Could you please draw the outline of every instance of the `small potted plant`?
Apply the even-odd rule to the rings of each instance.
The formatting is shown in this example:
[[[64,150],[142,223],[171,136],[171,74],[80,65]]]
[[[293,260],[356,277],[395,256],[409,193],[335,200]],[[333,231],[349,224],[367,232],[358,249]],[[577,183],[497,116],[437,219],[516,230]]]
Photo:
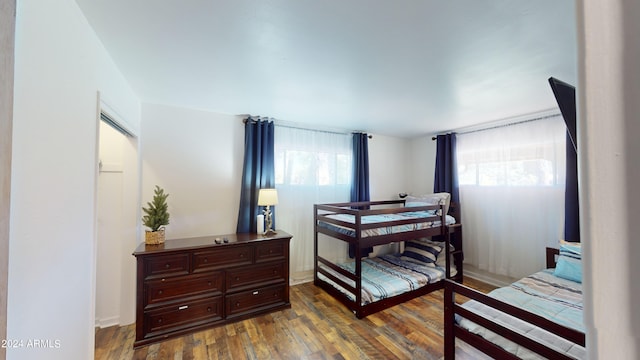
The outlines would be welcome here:
[[[169,219],[168,206],[166,200],[169,195],[165,193],[163,189],[156,185],[152,202],[147,202],[147,207],[142,208],[145,214],[142,219],[143,224],[151,230],[145,230],[145,244],[157,244],[164,243],[165,237],[164,226],[169,224]]]

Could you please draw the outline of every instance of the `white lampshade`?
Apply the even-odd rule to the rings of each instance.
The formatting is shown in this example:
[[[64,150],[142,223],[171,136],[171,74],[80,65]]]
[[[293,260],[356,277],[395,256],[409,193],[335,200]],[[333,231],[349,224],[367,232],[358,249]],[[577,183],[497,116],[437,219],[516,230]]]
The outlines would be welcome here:
[[[265,206],[269,205],[269,206],[278,204],[278,200],[277,191],[276,189],[261,189],[259,190],[258,201],[258,206]]]

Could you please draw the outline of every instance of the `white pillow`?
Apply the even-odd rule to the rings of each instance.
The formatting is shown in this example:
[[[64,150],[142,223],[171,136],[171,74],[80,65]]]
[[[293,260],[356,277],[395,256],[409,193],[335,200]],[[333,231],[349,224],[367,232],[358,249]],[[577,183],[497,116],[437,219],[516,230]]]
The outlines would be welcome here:
[[[451,194],[444,192],[431,194],[415,196],[411,195],[407,196],[407,197],[405,202],[406,206],[421,206],[413,203],[418,203],[422,205],[444,205],[445,214],[447,214],[449,210]]]

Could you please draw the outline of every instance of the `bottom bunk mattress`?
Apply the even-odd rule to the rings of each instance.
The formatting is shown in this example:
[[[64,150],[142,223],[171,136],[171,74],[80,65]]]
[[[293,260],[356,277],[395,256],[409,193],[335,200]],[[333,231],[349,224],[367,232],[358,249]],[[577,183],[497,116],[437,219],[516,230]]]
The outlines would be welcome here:
[[[558,324],[584,332],[583,315],[582,287],[580,283],[553,276],[553,268],[535,273],[506,287],[496,289],[487,295],[551,320]],[[586,357],[585,348],[514,317],[472,300],[462,306],[495,322],[544,344],[574,358],[581,359]],[[460,326],[486,339],[523,359],[540,359],[539,355],[506,339],[501,336],[457,315],[457,321]]]
[[[363,258],[361,262],[362,288],[362,297],[361,306],[377,301],[415,290],[429,284],[438,282],[446,277],[444,268],[417,262],[404,260],[398,255],[382,255],[374,258]],[[348,297],[351,301],[355,301],[355,295],[319,272],[318,277],[325,282],[331,285]],[[318,266],[350,285],[355,287],[355,281],[351,280],[323,265]],[[352,273],[355,273],[355,261],[336,265]]]

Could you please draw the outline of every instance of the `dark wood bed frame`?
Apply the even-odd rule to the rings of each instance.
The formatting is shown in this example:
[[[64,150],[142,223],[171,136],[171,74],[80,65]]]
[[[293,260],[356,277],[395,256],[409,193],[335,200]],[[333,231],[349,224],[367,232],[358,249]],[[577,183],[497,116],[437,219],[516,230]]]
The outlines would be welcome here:
[[[458,338],[488,355],[494,358],[505,359],[519,359],[515,355],[475,334],[457,325],[455,318],[457,314],[545,357],[552,359],[574,359],[552,349],[529,338],[504,327],[465,309],[455,302],[455,294],[459,294],[489,306],[553,333],[583,347],[585,346],[585,335],[581,332],[558,324],[545,318],[488,296],[473,289],[449,280],[445,280],[445,294],[444,298],[445,304],[444,318],[445,322],[445,359],[455,359],[455,338]],[[546,248],[547,268],[555,267],[556,255],[558,255],[558,249]]]
[[[459,206],[454,203],[450,204],[449,214],[456,218],[457,223],[453,225],[446,225],[444,212],[428,218],[392,221],[373,224],[362,224],[361,217],[368,215],[390,214],[408,211],[443,210],[443,206],[439,205],[412,207],[404,207],[405,200],[393,200],[389,201],[379,201],[329,204],[314,204],[314,284],[323,289],[343,304],[355,314],[357,318],[362,318],[368,315],[388,308],[395,305],[443,288],[445,282],[439,281],[412,291],[367,304],[362,305],[361,266],[361,258],[364,253],[364,249],[374,246],[420,238],[440,235],[444,237],[447,266],[446,265],[446,277],[450,279],[450,258],[454,255],[457,274],[451,280],[462,281],[462,231],[460,225],[460,217]],[[348,272],[318,254],[318,234],[324,234],[330,237],[341,240],[353,245],[355,249],[355,273]],[[437,220],[441,221],[441,226],[406,232],[400,232],[386,235],[372,236],[362,236],[362,231],[373,228],[411,224]],[[351,236],[320,226],[320,221],[348,228],[354,231],[355,236]],[[355,295],[355,300],[351,300],[347,296],[325,281],[319,278],[318,274],[322,274]],[[355,223],[349,223],[330,218],[331,214],[350,214],[355,216]],[[325,266],[355,282],[355,287],[348,284],[320,267],[320,263]],[[450,244],[454,245],[456,251],[450,252]]]

